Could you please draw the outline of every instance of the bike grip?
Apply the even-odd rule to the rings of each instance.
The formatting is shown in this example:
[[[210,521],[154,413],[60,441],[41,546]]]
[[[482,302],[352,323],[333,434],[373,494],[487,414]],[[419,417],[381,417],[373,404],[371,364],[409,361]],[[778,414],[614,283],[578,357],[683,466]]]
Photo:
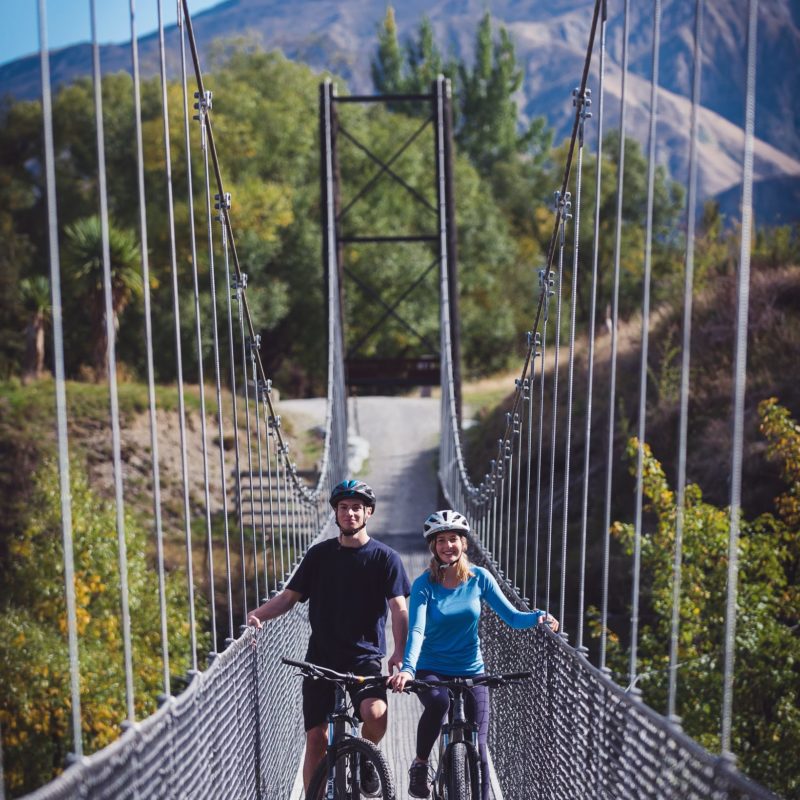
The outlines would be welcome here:
[[[505,680],[516,680],[529,679],[533,677],[533,673],[530,671],[524,671],[524,672],[504,674],[499,677]]]
[[[306,662],[293,660],[288,658],[282,657],[281,661],[285,664],[303,669],[311,669],[311,665]]]

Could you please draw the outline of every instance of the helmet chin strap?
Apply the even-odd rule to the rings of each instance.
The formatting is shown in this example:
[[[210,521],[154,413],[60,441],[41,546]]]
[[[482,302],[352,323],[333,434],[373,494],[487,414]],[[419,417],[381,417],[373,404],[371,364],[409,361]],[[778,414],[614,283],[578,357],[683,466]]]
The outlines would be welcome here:
[[[366,519],[365,522],[359,527],[357,529],[345,531],[337,521],[336,523],[341,535],[349,538],[350,537],[355,535],[366,528]]]
[[[444,570],[451,566],[455,566],[461,559],[461,555],[454,561],[449,563],[445,563],[437,556],[439,555],[434,555],[434,559],[437,561],[439,570]]]

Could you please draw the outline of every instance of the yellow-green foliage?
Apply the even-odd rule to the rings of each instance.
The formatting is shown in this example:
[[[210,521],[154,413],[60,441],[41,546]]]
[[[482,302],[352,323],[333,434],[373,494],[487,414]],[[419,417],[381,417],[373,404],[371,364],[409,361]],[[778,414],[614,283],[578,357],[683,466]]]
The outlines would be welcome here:
[[[800,572],[800,531],[798,509],[800,493],[800,427],[773,398],[760,404],[761,428],[769,443],[768,456],[778,461],[790,489],[776,500],[777,514],[766,513],[751,521],[741,520],[738,554],[739,572],[737,606],[733,721],[733,749],[744,772],[789,798],[800,798],[800,636],[800,596],[797,585]],[[679,635],[678,711],[686,731],[711,751],[719,751],[729,536],[729,511],[704,502],[700,488],[690,483],[685,492]],[[656,709],[666,710],[673,587],[673,567],[677,505],[661,465],[644,445],[643,482],[648,511],[656,518],[655,528],[642,533],[642,623],[639,630],[638,671],[645,701]],[[626,675],[627,661],[616,636],[609,636],[609,665]],[[634,526],[617,522],[611,530],[630,554],[634,547]],[[634,470],[639,442],[630,440],[628,452]]]
[[[73,750],[66,606],[64,590],[60,487],[55,463],[44,461],[36,473],[25,527],[9,542],[9,563],[0,593],[0,722],[2,726],[5,781],[12,796],[29,791],[62,771],[66,755]],[[127,717],[120,604],[116,516],[114,508],[90,490],[81,468],[72,464],[72,510],[84,752],[93,752],[114,740],[120,734],[120,723]],[[156,697],[163,689],[157,574],[147,564],[147,533],[130,515],[126,517],[126,530],[136,716],[140,719],[156,710]],[[182,675],[191,664],[185,578],[178,570],[167,577],[171,674]]]
[[[770,398],[759,403],[759,414],[761,418],[761,430],[769,442],[767,454],[770,459],[777,461],[781,464],[782,476],[789,489],[775,499],[776,510],[787,526],[796,532],[800,529],[800,425],[792,419],[787,409],[780,406],[776,398]]]

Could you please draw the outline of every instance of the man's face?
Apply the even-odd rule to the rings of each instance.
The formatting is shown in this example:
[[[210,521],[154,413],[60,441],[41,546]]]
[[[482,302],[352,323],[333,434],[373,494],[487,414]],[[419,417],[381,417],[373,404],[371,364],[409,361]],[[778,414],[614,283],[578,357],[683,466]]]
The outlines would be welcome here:
[[[362,500],[354,498],[352,499],[342,499],[337,505],[336,513],[338,525],[342,534],[346,536],[354,534],[362,528],[372,513],[372,509],[364,504]]]

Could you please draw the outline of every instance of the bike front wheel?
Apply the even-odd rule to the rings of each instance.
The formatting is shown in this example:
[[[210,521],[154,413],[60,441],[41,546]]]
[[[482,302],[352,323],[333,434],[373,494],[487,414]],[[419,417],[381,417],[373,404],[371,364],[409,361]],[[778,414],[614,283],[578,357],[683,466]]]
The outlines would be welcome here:
[[[371,741],[358,737],[350,737],[335,746],[336,755],[333,770],[329,770],[329,764],[327,756],[316,769],[306,794],[307,800],[360,800],[373,797],[385,800],[395,800],[394,786],[390,769],[383,755]],[[362,777],[369,768],[364,765],[370,762],[378,779],[377,791],[367,794],[362,783]]]
[[[457,742],[451,744],[446,753],[446,800],[481,800],[480,764],[476,749],[468,742]]]

